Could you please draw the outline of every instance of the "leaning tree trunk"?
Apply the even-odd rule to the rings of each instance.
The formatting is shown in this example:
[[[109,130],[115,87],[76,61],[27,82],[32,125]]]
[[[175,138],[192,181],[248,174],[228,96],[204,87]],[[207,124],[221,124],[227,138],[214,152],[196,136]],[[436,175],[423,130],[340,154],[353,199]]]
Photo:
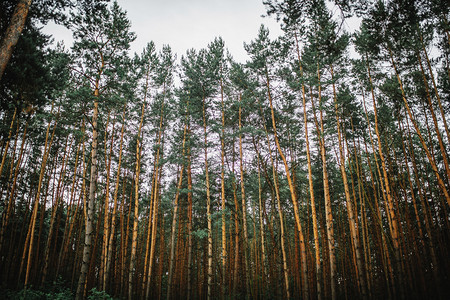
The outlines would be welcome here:
[[[30,222],[29,233],[30,239],[28,253],[27,265],[25,279],[25,288],[28,286],[30,273],[32,256],[33,252],[34,236],[35,227],[38,210],[41,190],[43,178],[44,178],[47,161],[54,136],[56,127],[56,122],[55,120],[54,128],[49,142],[49,135],[50,123],[48,124],[44,149],[44,155],[42,160],[40,173],[38,185],[35,199],[34,204],[33,211]],[[24,251],[23,253],[25,254],[27,246],[27,243],[25,243]],[[53,103],[52,105],[52,112],[53,110]],[[24,261],[22,261],[23,266]]]
[[[436,163],[431,154],[428,148],[422,135],[419,127],[412,113],[409,105],[407,100],[402,81],[393,57],[392,50],[388,48],[391,63],[396,75],[400,90],[402,94],[402,98],[405,105],[405,108],[409,116],[419,138],[421,144],[425,152],[431,166],[436,176],[437,181],[440,188],[443,193],[448,205],[450,205],[450,195],[440,174],[439,173]],[[442,154],[445,155],[445,153]]]
[[[357,281],[361,291],[361,295],[363,299],[367,299],[367,292],[366,283],[365,279],[363,275],[363,259],[361,254],[360,243],[358,236],[358,230],[357,215],[356,210],[354,207],[353,202],[350,198],[350,192],[345,167],[345,160],[343,142],[343,134],[341,131],[341,124],[339,116],[338,109],[337,97],[334,79],[334,70],[332,65],[330,65],[331,76],[333,89],[333,95],[335,107],[336,127],[337,127],[339,150],[339,166],[342,176],[346,200],[347,209],[347,213],[349,218],[349,223],[351,239],[353,245],[356,258],[357,272]]]
[[[303,291],[303,295],[304,299],[309,299],[309,291],[307,274],[307,257],[305,241],[301,224],[297,198],[294,185],[286,158],[281,148],[278,137],[272,98],[270,86],[269,75],[266,69],[266,83],[267,91],[271,113],[271,117],[274,137],[276,146],[284,165],[287,179],[289,187],[291,198],[294,210],[294,214],[296,225],[296,230],[299,235],[300,239],[300,246],[302,267]]]
[[[24,27],[26,19],[32,0],[20,0],[17,5],[15,9],[9,25],[6,30],[5,35],[1,43],[0,48],[0,81],[11,57],[13,51],[18,41]]]
[[[375,131],[377,136],[378,142],[378,150],[380,158],[381,164],[381,168],[383,172],[384,186],[387,201],[388,211],[388,219],[390,218],[392,225],[390,227],[394,251],[394,255],[396,262],[397,271],[400,272],[401,271],[400,262],[400,256],[401,258],[399,240],[398,225],[397,220],[393,206],[393,201],[390,186],[388,174],[387,174],[385,158],[382,149],[382,141],[381,136],[379,130],[378,121],[378,117],[375,100],[375,95],[373,89],[371,73],[369,64],[367,64],[368,73],[372,96],[374,113],[375,123]],[[403,288],[402,277],[400,274],[399,279],[399,284],[401,291]],[[395,288],[395,284],[393,284],[393,288]],[[383,187],[383,181],[382,184]]]
[[[283,213],[281,205],[278,181],[278,165],[273,158],[270,140],[267,127],[264,121],[262,121],[267,141],[268,148],[269,152],[269,156],[272,167],[273,185],[273,189],[274,189],[277,202],[277,209],[279,214],[280,224],[280,240],[282,255],[282,263],[284,280],[286,299],[290,299],[289,278],[289,274],[287,266],[287,257],[285,248],[285,230]],[[261,116],[263,119],[263,111],[260,103],[260,110]],[[259,159],[259,153],[256,147],[257,154]]]

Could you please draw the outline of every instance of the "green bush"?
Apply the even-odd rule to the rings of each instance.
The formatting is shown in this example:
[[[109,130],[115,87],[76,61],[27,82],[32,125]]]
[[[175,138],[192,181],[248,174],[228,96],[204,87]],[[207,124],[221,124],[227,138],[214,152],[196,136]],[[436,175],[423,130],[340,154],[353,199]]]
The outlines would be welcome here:
[[[88,300],[113,300],[114,298],[109,295],[109,294],[104,291],[100,291],[95,288],[94,288],[89,291],[89,293]]]

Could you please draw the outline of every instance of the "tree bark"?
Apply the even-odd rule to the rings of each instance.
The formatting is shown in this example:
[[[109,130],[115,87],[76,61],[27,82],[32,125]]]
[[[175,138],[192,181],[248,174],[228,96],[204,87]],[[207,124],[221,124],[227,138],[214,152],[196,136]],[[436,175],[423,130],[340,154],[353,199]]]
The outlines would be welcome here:
[[[14,48],[16,45],[23,30],[28,13],[32,0],[19,0],[17,5],[15,9],[10,22],[0,46],[0,80],[1,80],[7,65],[12,55]]]
[[[311,158],[309,141],[308,130],[308,122],[306,108],[306,96],[305,85],[302,79],[302,89],[303,111],[304,125],[305,137],[306,149],[308,172],[308,178],[310,197],[311,207],[312,211],[313,229],[314,238],[315,254],[316,281],[317,295],[317,300],[322,300],[322,291],[320,278],[321,276],[320,244],[319,242],[318,223],[315,202],[312,173]],[[299,67],[301,76],[303,79],[303,69],[299,46],[298,41],[297,33],[295,33],[296,48],[297,52],[297,56],[299,63]]]
[[[184,168],[184,164],[182,164],[179,174],[177,189],[174,202],[174,209],[172,221],[171,239],[170,246],[170,255],[168,276],[167,293],[167,300],[169,300],[171,295],[172,285],[173,274],[173,270],[175,251],[175,236],[177,217],[179,202],[179,194],[182,187],[183,176]],[[184,157],[187,126],[186,123],[184,130],[183,140],[182,145],[182,152]]]
[[[311,93],[311,102],[314,113],[314,117],[319,143],[322,162],[325,207],[326,227],[326,234],[328,245],[329,266],[330,272],[330,276],[331,298],[334,300],[337,298],[336,283],[336,272],[335,249],[335,241],[333,223],[333,219],[331,201],[327,167],[326,152],[324,134],[324,130],[322,109],[320,109],[320,125],[317,119],[313,98]],[[321,77],[319,65],[317,67],[318,89],[319,107],[322,101],[321,90]]]
[[[55,121],[53,131],[49,142],[49,135],[50,123],[48,124],[44,149],[44,155],[42,160],[39,179],[34,205],[33,211],[30,223],[30,227],[29,231],[30,239],[29,237],[30,242],[29,244],[27,264],[25,279],[25,286],[27,289],[29,278],[33,251],[34,235],[35,227],[37,215],[42,184],[45,172],[47,161],[50,151],[55,133],[56,126],[58,121]],[[26,251],[27,245],[25,245],[24,252]],[[52,113],[53,111],[53,102],[52,104]]]
[[[338,135],[339,153],[339,166],[341,173],[343,181],[346,200],[347,212],[349,218],[349,222],[351,238],[356,258],[357,276],[357,281],[360,288],[362,298],[367,300],[367,291],[366,282],[364,277],[363,266],[363,259],[361,254],[360,243],[358,237],[357,215],[356,211],[357,211],[354,207],[352,199],[351,200],[347,176],[345,168],[345,159],[343,143],[343,134],[341,131],[341,127],[339,115],[336,91],[334,79],[334,70],[332,65],[330,65],[331,77],[333,89],[333,95],[335,107],[336,123],[337,131]]]
[[[139,207],[139,181],[140,171],[141,149],[141,135],[144,116],[146,104],[146,99],[144,98],[141,111],[141,117],[137,134],[136,151],[135,181],[134,187],[135,189],[133,228],[132,238],[132,242],[130,258],[130,263],[128,285],[128,299],[132,300],[134,296],[133,293],[133,279],[135,273],[136,257],[137,243],[138,223],[138,219],[139,215],[138,211]]]
[[[99,96],[98,80],[96,86],[94,93],[94,107],[92,121],[92,126],[93,128],[92,133],[91,156],[91,170],[90,175],[89,196],[85,205],[85,237],[82,262],[77,288],[76,296],[76,300],[80,300],[84,298],[86,283],[86,279],[89,267],[91,256],[91,251],[93,227],[94,209],[94,204],[96,196],[97,170],[98,131],[98,108],[99,104],[98,100]]]
[[[266,69],[266,80],[267,94],[269,99],[269,103],[271,112],[271,117],[274,134],[275,143],[278,150],[279,154],[282,159],[284,165],[290,191],[291,199],[294,209],[294,215],[296,224],[296,228],[297,232],[300,236],[300,244],[301,254],[302,268],[303,290],[303,297],[308,300],[309,296],[309,292],[307,276],[307,265],[306,248],[299,212],[297,198],[291,175],[287,161],[284,154],[282,150],[278,139],[277,130],[275,119],[275,115],[272,100],[269,77]]]
[[[246,214],[247,210],[245,193],[244,174],[243,158],[242,139],[242,98],[240,94],[240,99],[238,116],[239,130],[239,149],[240,175],[241,195],[242,217],[244,237],[243,241],[244,255],[244,264],[245,270],[244,270],[246,286],[247,290],[247,297],[249,292],[251,295],[251,289],[252,287],[250,281],[250,274],[248,258],[248,239],[247,218]]]
[[[126,104],[124,108],[122,120],[121,132],[119,150],[119,158],[117,168],[117,172],[114,192],[113,205],[113,210],[111,216],[111,227],[109,231],[109,237],[107,237],[106,246],[105,244],[106,250],[106,259],[104,275],[103,282],[103,286],[106,291],[108,282],[109,277],[112,255],[112,246],[115,232],[116,222],[117,201],[120,181],[121,165],[122,161],[123,143],[124,132],[125,124],[125,114]]]
[[[221,134],[220,140],[221,138],[221,201],[222,223],[222,298],[226,297],[225,296],[226,278],[226,263],[227,259],[226,242],[227,238],[226,237],[225,203],[226,205],[225,192],[225,163],[224,159],[225,155],[225,109],[224,104],[223,85],[222,78],[220,82],[221,92],[221,119],[222,123]]]
[[[402,93],[402,98],[405,105],[406,110],[411,120],[424,150],[431,166],[435,174],[438,184],[442,191],[446,200],[448,205],[450,205],[450,194],[445,185],[445,184],[440,175],[435,162],[427,146],[419,128],[415,119],[413,116],[404,91],[402,81],[398,72],[397,67],[394,61],[392,50],[388,47],[389,55],[391,60],[392,66],[395,72],[401,93]],[[442,154],[445,155],[445,153]]]
[[[207,215],[208,237],[207,265],[207,299],[210,300],[212,292],[212,281],[213,273],[212,264],[213,256],[212,250],[213,246],[212,235],[212,226],[211,211],[210,188],[208,164],[207,136],[206,110],[206,106],[205,104],[206,100],[203,96],[203,110],[202,108],[203,113],[204,145],[205,172],[206,178],[206,197]]]

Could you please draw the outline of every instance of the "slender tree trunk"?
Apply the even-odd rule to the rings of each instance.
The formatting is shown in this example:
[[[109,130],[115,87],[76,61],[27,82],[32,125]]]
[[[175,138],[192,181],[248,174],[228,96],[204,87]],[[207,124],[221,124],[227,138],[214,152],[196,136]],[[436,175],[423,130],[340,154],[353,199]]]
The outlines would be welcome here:
[[[153,269],[153,261],[154,259],[157,228],[158,211],[159,205],[159,183],[160,173],[161,167],[159,166],[160,162],[160,158],[162,150],[161,148],[163,131],[164,111],[164,101],[161,106],[160,115],[160,119],[158,135],[157,146],[154,165],[155,170],[154,179],[154,184],[152,188],[153,193],[151,202],[153,207],[151,209],[151,213],[149,217],[152,221],[151,228],[151,238],[149,260],[149,265],[147,274],[146,287],[146,299],[149,299],[150,295],[151,277]]]
[[[321,268],[320,249],[318,227],[316,208],[314,194],[311,160],[309,140],[308,131],[308,121],[306,109],[306,96],[305,85],[302,79],[302,92],[304,127],[305,134],[306,152],[307,157],[308,177],[311,207],[312,211],[313,229],[314,238],[315,254],[315,262],[317,297],[318,300],[322,300],[322,291],[320,277],[321,279]],[[298,41],[297,33],[295,33],[296,47],[301,77],[303,78],[303,69],[299,46]]]
[[[241,199],[243,227],[244,237],[243,241],[244,257],[244,265],[245,269],[244,272],[247,291],[246,292],[246,297],[249,297],[248,292],[251,297],[251,274],[249,269],[248,254],[248,240],[247,217],[246,215],[247,209],[245,194],[244,170],[243,161],[242,136],[242,99],[240,94],[240,99],[238,116],[239,130],[239,141],[240,175],[241,195]]]
[[[153,219],[152,221],[153,214],[154,188],[156,188],[155,180],[157,173],[156,168],[157,152],[154,156],[154,160],[153,173],[151,182],[150,199],[148,216],[147,232],[146,243],[146,247],[144,263],[144,276],[142,282],[142,292],[145,297],[146,295],[146,290],[150,275],[148,273],[151,241],[152,227]]]
[[[71,148],[73,140],[71,142],[70,146],[68,146],[69,137],[66,137],[66,143],[64,151],[63,160],[61,164],[61,169],[59,178],[58,182],[58,186],[57,190],[56,197],[52,206],[52,211],[50,221],[50,225],[46,245],[44,252],[44,265],[42,271],[41,284],[45,283],[47,275],[50,259],[50,250],[52,238],[56,220],[57,213],[61,198],[59,194],[61,182],[64,176],[65,176],[66,162],[68,154],[67,150]]]
[[[331,298],[334,300],[337,298],[336,283],[336,272],[335,249],[335,241],[334,234],[332,210],[328,176],[324,132],[322,109],[320,109],[320,125],[317,119],[313,99],[311,93],[311,102],[314,113],[314,118],[319,141],[322,162],[325,208],[326,226],[326,230],[328,246],[329,264],[330,276]],[[318,89],[319,106],[321,106],[322,101],[321,88],[321,76],[319,66],[318,64],[317,67]]]
[[[106,290],[106,282],[105,277],[107,261],[107,252],[109,235],[110,221],[110,183],[110,176],[112,156],[112,152],[114,144],[115,128],[115,120],[113,121],[112,131],[110,145],[109,153],[108,155],[106,139],[107,141],[108,123],[107,121],[105,128],[105,137],[104,150],[106,169],[106,183],[105,192],[104,213],[103,232],[100,269],[99,276],[100,281],[99,284],[101,290]],[[108,120],[109,121],[109,113],[108,115]]]
[[[395,214],[394,207],[390,185],[388,177],[384,155],[382,149],[382,140],[379,131],[377,108],[376,109],[375,97],[373,89],[372,80],[369,63],[367,62],[368,73],[373,101],[373,105],[375,120],[375,130],[378,140],[378,149],[379,155],[381,162],[381,168],[383,172],[384,186],[386,193],[387,198],[388,216],[392,225],[390,228],[393,242],[394,252],[397,270],[399,273],[399,285],[401,292],[403,289],[403,287],[400,263],[401,256],[400,251],[398,226],[397,219]]]
[[[261,253],[261,262],[262,266],[261,271],[262,271],[261,280],[260,287],[261,285],[261,294],[264,296],[267,282],[266,281],[267,269],[266,258],[265,241],[263,211],[263,206],[266,204],[263,204],[262,195],[261,172],[261,161],[259,152],[257,144],[253,137],[253,142],[257,156],[258,168],[258,194],[259,216],[260,233]]]
[[[94,204],[96,196],[97,170],[98,131],[98,117],[99,109],[98,111],[99,101],[99,82],[97,81],[94,93],[94,107],[92,119],[92,128],[93,126],[92,134],[91,157],[91,170],[90,175],[89,196],[85,205],[85,237],[82,262],[77,288],[76,296],[76,300],[80,300],[84,298],[86,285],[86,281],[91,255],[91,250],[93,229],[94,209]]]
[[[409,104],[408,104],[405,92],[403,88],[402,80],[400,79],[400,75],[398,72],[397,67],[394,61],[393,54],[390,48],[388,48],[389,53],[392,65],[394,69],[402,96],[403,101],[405,105],[405,107],[418,136],[422,146],[425,152],[433,171],[434,171],[439,186],[446,200],[448,205],[450,205],[450,195],[440,175],[434,159],[433,158],[428,147],[427,146],[415,119],[412,114]],[[445,155],[445,153],[442,154]]]
[[[203,118],[204,140],[204,155],[205,159],[206,193],[207,218],[208,234],[207,274],[207,299],[210,300],[212,292],[212,284],[213,270],[212,266],[213,256],[212,249],[213,251],[212,230],[211,208],[210,191],[210,187],[208,165],[207,135],[206,110],[206,100],[203,96]]]
[[[380,234],[381,240],[378,247],[377,247],[380,251],[385,279],[386,287],[390,298],[392,297],[391,288],[394,290],[395,286],[392,280],[390,269],[390,261],[389,254],[386,248],[387,244],[382,222],[381,212],[379,208],[379,198],[375,193],[374,198],[375,209],[374,216],[376,217]],[[373,151],[373,155],[376,169],[378,174],[380,188],[383,201],[386,202],[386,194],[383,188],[383,180],[386,178],[381,173],[376,153],[382,151],[380,142],[377,148],[376,146],[370,129],[369,132],[369,136]],[[375,181],[368,153],[367,145],[365,141],[365,149],[368,159],[368,164],[370,172],[373,191],[378,191],[375,185]],[[376,136],[381,142],[378,129],[378,121],[376,110],[376,106],[374,105],[375,127]],[[366,120],[370,127],[370,123],[365,101],[364,92],[362,93],[363,99],[363,103]],[[375,97],[372,83],[370,85],[371,92],[373,103],[375,104]],[[372,82],[369,63],[367,62],[368,75],[370,84]]]
[[[239,208],[237,196],[237,190],[235,180],[235,140],[233,140],[232,175],[232,183],[233,197],[235,209],[234,214],[235,228],[235,232],[234,234],[235,238],[234,245],[235,243],[234,251],[233,284],[233,297],[235,297],[237,293],[238,284],[239,266],[239,255],[240,251],[239,242],[239,214],[238,216]]]
[[[435,250],[434,240],[434,236],[432,228],[432,222],[428,216],[427,208],[426,204],[427,200],[426,200],[422,191],[422,187],[420,181],[414,152],[408,120],[407,120],[407,130],[409,142],[408,145],[410,156],[413,166],[413,170],[415,177],[422,208],[423,210],[423,218],[425,222],[425,227],[428,238],[426,239],[427,241],[432,263],[433,274],[433,278],[439,292],[440,285],[439,268],[439,264],[437,260],[437,256]],[[420,223],[420,219],[417,219],[419,231],[420,236],[424,239]],[[418,210],[415,204],[414,197],[413,199],[414,203],[415,211]],[[424,244],[424,240],[420,241]],[[405,154],[405,160],[406,158],[406,152]],[[411,181],[411,178],[408,179]]]
[[[16,186],[23,155],[28,125],[28,120],[27,122],[22,135],[20,151],[19,152],[19,156],[16,164],[16,168],[14,170],[13,165],[14,159],[12,159],[10,175],[12,176],[14,171],[13,181],[9,195],[9,199],[6,210],[6,215],[5,212],[2,216],[2,226],[0,230],[0,252],[3,248],[4,235],[7,229],[12,212],[15,205],[15,190]],[[15,153],[17,139],[16,139],[14,147],[14,151]],[[6,149],[5,152],[6,155]],[[0,174],[1,176],[1,171]],[[3,257],[2,260],[3,262]]]
[[[57,121],[55,121],[53,131],[51,136],[50,141],[48,141],[49,133],[51,122],[49,122],[47,129],[45,142],[44,149],[44,155],[42,160],[39,179],[36,196],[34,202],[34,206],[33,211],[30,222],[30,236],[29,240],[30,240],[28,251],[27,267],[26,269],[25,282],[24,284],[27,289],[28,285],[32,260],[35,227],[38,210],[41,191],[42,183],[44,176],[47,162],[55,133],[55,130],[57,125]],[[24,249],[24,254],[27,247],[27,243]],[[53,111],[53,102],[52,104],[52,113]]]
[[[135,187],[134,211],[133,226],[132,241],[130,257],[130,263],[128,283],[128,299],[132,300],[134,296],[133,291],[133,281],[135,272],[137,243],[138,226],[139,208],[139,179],[140,171],[141,149],[141,141],[142,137],[141,135],[144,116],[146,104],[146,99],[144,98],[141,111],[141,117],[137,133],[136,152],[135,180],[134,189]]]
[[[176,229],[177,215],[179,203],[179,194],[182,187],[183,174],[184,170],[184,164],[182,164],[179,174],[177,189],[174,202],[174,209],[172,221],[172,228],[170,248],[170,255],[168,276],[167,293],[167,300],[171,299],[170,298],[172,289],[173,269],[175,253],[175,241]],[[186,137],[187,125],[186,123],[184,130],[182,146],[182,155],[184,158],[185,150],[185,145]]]
[[[430,77],[432,81],[433,87],[436,97],[444,126],[447,137],[448,144],[450,145],[450,131],[447,122],[445,113],[442,104],[440,96],[438,92],[437,86],[433,71],[425,45],[423,41],[423,37],[420,31],[419,32],[422,49],[424,53]],[[448,35],[448,31],[446,31],[447,33]],[[447,179],[450,180],[450,178]],[[449,42],[450,44],[450,39]]]
[[[86,173],[85,158],[85,133],[84,118],[82,124],[82,130],[83,136],[81,140],[83,142],[78,145],[74,168],[74,172],[71,191],[70,202],[67,214],[66,221],[65,231],[63,237],[60,255],[59,254],[56,275],[58,277],[61,265],[63,265],[67,254],[71,238],[73,228],[77,219],[77,215],[80,203],[80,199],[84,197],[85,193],[85,177]],[[73,201],[75,197],[76,186],[78,183],[77,177],[78,159],[78,155],[81,147],[82,149],[82,165],[83,171],[82,176],[83,180],[82,187],[79,198],[76,206],[75,211],[72,215],[73,205],[74,207]]]
[[[104,275],[103,282],[103,286],[106,291],[111,267],[112,253],[112,246],[115,232],[116,222],[117,201],[120,181],[121,167],[122,160],[123,142],[124,133],[125,125],[125,116],[126,106],[125,104],[124,109],[122,116],[122,121],[120,141],[119,150],[119,158],[117,168],[117,172],[114,192],[113,205],[113,210],[111,216],[111,228],[109,231],[109,235],[107,238],[105,247],[106,249],[106,259]]]
[[[278,164],[274,160],[272,153],[271,145],[269,136],[267,128],[264,119],[262,121],[266,136],[269,153],[269,157],[271,162],[272,167],[273,187],[273,191],[275,192],[277,207],[278,212],[280,221],[280,240],[282,255],[283,278],[284,278],[285,293],[286,299],[290,299],[289,274],[287,263],[287,259],[285,241],[285,231],[283,211],[281,206],[279,190],[278,179]],[[263,118],[263,112],[262,107],[260,102],[260,110],[261,118]]]
[[[165,217],[161,216],[160,221],[161,222],[159,235],[160,235],[159,255],[158,260],[159,265],[158,272],[158,284],[157,282],[158,290],[158,300],[161,300],[162,296],[162,281],[163,277],[162,275],[164,267],[164,262],[165,258],[164,257],[165,253],[164,248],[165,250],[165,241],[164,218]]]
[[[450,169],[448,159],[448,154],[445,147],[439,128],[438,121],[432,105],[431,97],[427,80],[420,55],[421,54],[417,54],[418,58],[418,60],[424,83],[426,95],[427,100],[428,108],[430,111],[435,129],[436,135],[438,139],[439,146],[442,156],[447,176],[447,183],[449,183],[450,181]],[[445,121],[445,116],[443,120]],[[443,123],[446,125],[446,122]],[[437,92],[436,95],[438,95]]]
[[[13,127],[16,118],[17,110],[17,106],[14,111],[10,126],[10,127],[6,144],[3,149],[3,154],[1,163],[0,168],[0,176],[2,173],[3,169],[6,158],[8,151],[9,146],[12,135]],[[1,246],[0,248],[1,250]]]
[[[226,202],[225,195],[225,163],[224,159],[225,155],[225,109],[224,104],[223,83],[221,78],[220,84],[221,88],[221,119],[222,123],[221,134],[221,191],[221,201],[222,223],[222,300],[225,296],[226,280],[226,263],[227,259],[226,242],[227,241],[226,234],[226,225],[225,206]]]
[[[187,151],[187,171],[188,193],[188,244],[187,275],[187,292],[186,299],[189,300],[191,299],[192,289],[192,278],[191,280],[192,274],[192,222],[193,208],[192,189],[191,154],[191,148],[190,143]],[[190,142],[190,125],[188,119],[188,141]]]
[[[272,100],[271,91],[269,77],[266,69],[266,83],[267,91],[271,112],[271,116],[275,142],[277,148],[284,165],[290,191],[291,199],[293,204],[294,210],[294,214],[296,225],[297,232],[300,236],[300,243],[302,266],[303,292],[303,297],[308,300],[309,296],[309,292],[307,276],[307,265],[306,248],[299,212],[297,198],[291,175],[288,164],[280,145],[278,138],[276,124],[275,119],[275,115]]]
[[[360,288],[362,298],[367,300],[367,291],[366,282],[364,277],[363,264],[359,240],[358,237],[358,231],[356,210],[354,207],[353,202],[351,198],[349,189],[347,175],[345,169],[345,159],[340,120],[339,115],[336,91],[335,87],[333,66],[330,64],[331,77],[333,89],[334,102],[335,106],[336,122],[337,131],[338,135],[339,153],[339,165],[343,181],[346,200],[347,209],[347,213],[349,218],[349,223],[351,238],[356,258],[357,274],[357,281]]]

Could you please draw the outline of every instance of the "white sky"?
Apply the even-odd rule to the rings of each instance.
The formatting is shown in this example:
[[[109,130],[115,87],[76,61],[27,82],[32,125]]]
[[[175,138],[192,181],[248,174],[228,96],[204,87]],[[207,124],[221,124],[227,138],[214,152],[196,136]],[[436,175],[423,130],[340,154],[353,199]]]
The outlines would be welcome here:
[[[137,38],[131,47],[132,52],[140,53],[148,41],[154,41],[158,49],[161,49],[163,44],[168,44],[179,58],[190,48],[198,49],[203,48],[216,37],[221,36],[233,57],[240,62],[244,62],[247,58],[246,52],[243,47],[244,42],[249,42],[256,38],[260,25],[264,24],[270,29],[272,39],[281,34],[278,24],[271,18],[264,18],[260,16],[266,13],[262,0],[118,0],[119,5],[127,11],[127,15],[132,24],[132,31],[136,32]],[[64,40],[66,46],[71,46],[72,40],[70,32],[61,26],[50,24],[45,27],[45,32],[53,35],[56,41]]]

